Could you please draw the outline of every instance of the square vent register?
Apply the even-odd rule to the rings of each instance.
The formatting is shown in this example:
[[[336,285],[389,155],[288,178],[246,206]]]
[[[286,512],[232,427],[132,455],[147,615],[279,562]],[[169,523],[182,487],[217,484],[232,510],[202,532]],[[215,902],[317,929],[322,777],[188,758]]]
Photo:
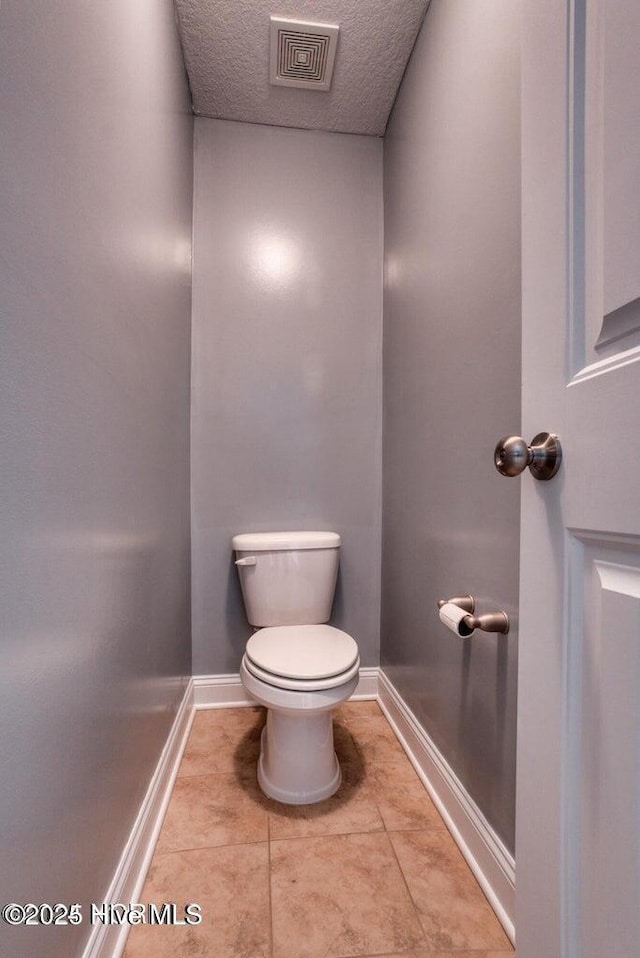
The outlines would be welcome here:
[[[325,91],[330,90],[339,31],[339,25],[310,23],[271,16],[270,21],[270,84],[275,85]]]

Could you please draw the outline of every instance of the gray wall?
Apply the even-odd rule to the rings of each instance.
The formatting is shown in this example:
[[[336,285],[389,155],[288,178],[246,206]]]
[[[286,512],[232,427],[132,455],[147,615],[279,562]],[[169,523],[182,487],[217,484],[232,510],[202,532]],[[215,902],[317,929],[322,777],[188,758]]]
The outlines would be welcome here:
[[[237,532],[305,528],[334,529],[343,535],[341,573],[332,622],[357,638],[364,665],[378,664],[379,627],[382,232],[382,141],[371,138],[196,119],[192,421],[193,644],[195,674],[237,672],[249,632],[230,551],[230,537]]]
[[[520,332],[518,4],[510,0],[432,0],[394,109],[385,140],[385,250],[383,584],[382,665],[499,834],[513,848],[514,824],[519,482],[499,477],[492,465],[493,447],[500,436],[519,430]],[[508,638],[480,633],[461,641],[438,622],[436,599],[468,591],[478,596],[481,611],[502,607],[512,616],[513,628]]]
[[[171,0],[115,0],[105,3],[4,0],[0,6],[0,191],[1,481],[0,652],[0,900],[80,903],[103,899],[168,732],[189,668],[189,413],[192,124]],[[90,929],[87,918],[80,927],[0,929],[1,954],[68,958],[79,954]]]

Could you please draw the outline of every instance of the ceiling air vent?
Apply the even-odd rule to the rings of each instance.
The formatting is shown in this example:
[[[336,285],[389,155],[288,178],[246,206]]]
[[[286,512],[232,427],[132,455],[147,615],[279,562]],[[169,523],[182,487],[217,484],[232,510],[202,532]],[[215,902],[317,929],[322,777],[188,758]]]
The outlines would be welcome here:
[[[339,25],[311,23],[281,18],[271,16],[270,21],[271,26],[270,41],[270,84],[276,85],[326,91],[330,89],[338,37]]]

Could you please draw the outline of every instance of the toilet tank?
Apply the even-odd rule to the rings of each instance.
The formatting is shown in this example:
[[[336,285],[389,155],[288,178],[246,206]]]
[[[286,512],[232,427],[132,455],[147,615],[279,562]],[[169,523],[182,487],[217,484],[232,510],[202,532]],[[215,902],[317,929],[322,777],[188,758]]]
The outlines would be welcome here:
[[[246,533],[234,536],[232,541],[248,622],[256,627],[317,624],[328,622],[331,613],[339,563],[340,536],[335,532]]]

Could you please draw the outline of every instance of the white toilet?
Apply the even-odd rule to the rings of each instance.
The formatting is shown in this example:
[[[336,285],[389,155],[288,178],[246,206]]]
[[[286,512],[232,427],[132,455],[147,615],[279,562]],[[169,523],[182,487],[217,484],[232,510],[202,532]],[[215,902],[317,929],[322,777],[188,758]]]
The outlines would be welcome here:
[[[332,710],[352,695],[358,682],[359,657],[357,644],[349,634],[325,624],[330,616],[339,565],[340,535],[330,532],[284,532],[235,535],[232,540],[248,621],[258,629],[248,640],[240,671],[242,683],[251,696],[268,709],[258,766],[258,781],[265,795],[287,804],[308,804],[322,801],[338,791],[342,775],[333,744]]]

